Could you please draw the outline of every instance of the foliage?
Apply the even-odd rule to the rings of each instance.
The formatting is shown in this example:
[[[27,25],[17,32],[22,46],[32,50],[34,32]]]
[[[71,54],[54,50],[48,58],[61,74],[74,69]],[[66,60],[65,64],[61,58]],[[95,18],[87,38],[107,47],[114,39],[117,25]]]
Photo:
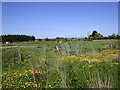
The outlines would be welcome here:
[[[88,37],[90,39],[98,39],[103,37],[101,34],[96,31],[93,31],[91,36],[90,34]]]
[[[104,36],[97,32],[98,31],[93,31],[91,35],[87,36],[89,37],[85,39],[92,40],[98,40],[103,39],[101,40],[106,39],[120,39],[120,35],[116,34],[113,34],[108,36]]]
[[[1,35],[2,39],[2,42],[11,42],[24,41],[30,41],[35,40],[35,37],[34,36],[22,35]]]

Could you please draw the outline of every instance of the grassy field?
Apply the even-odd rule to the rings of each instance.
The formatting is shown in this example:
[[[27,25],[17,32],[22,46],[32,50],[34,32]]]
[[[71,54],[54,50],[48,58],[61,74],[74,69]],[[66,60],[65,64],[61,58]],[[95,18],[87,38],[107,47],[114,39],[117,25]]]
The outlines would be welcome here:
[[[117,40],[103,40],[99,41],[69,41],[68,42],[70,49],[70,55],[57,55],[57,52],[55,47],[57,42],[53,41],[47,41],[27,42],[20,42],[8,44],[3,44],[3,48],[1,50],[2,52],[2,88],[13,88],[15,89],[20,88],[18,89],[25,88],[41,88],[39,89],[46,88],[118,88],[119,86],[120,78],[118,77],[119,75],[120,60],[119,55],[118,57],[120,46],[120,42],[119,44]],[[80,44],[79,45],[79,55],[76,55],[76,43]],[[10,46],[17,46],[19,47],[4,48]],[[20,53],[21,57],[17,54]]]

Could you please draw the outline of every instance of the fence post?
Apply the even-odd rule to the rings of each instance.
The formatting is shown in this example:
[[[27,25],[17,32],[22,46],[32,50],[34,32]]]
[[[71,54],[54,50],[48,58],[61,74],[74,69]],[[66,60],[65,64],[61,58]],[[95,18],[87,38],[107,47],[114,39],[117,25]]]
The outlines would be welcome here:
[[[46,45],[44,43],[43,49],[44,57],[46,57]]]
[[[65,42],[65,43],[66,55],[70,56],[69,55],[70,50],[68,42]]]
[[[94,59],[95,57],[95,53],[94,49],[91,45],[92,44],[87,44],[89,45],[90,45],[90,46],[92,50],[93,56]]]
[[[61,44],[61,55],[65,56],[63,55],[65,55],[65,51],[64,44]]]
[[[112,50],[112,44],[109,45]]]
[[[80,44],[80,55],[82,55],[82,44]]]
[[[78,57],[79,53],[79,45],[80,44],[76,43],[76,54]]]
[[[21,62],[21,55],[20,46],[18,46],[18,58],[20,64]]]

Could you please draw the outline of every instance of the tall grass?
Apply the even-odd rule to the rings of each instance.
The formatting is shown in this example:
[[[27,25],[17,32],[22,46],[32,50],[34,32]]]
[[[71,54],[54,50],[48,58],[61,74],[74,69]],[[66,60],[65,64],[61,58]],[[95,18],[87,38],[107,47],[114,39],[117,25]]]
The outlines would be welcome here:
[[[111,42],[112,46],[112,49],[111,49],[107,43],[103,42],[98,42],[98,43],[87,41],[78,42],[82,45],[77,47],[82,47],[82,49],[78,48],[82,51],[82,56],[80,52],[77,56],[73,55],[69,56],[65,55],[66,56],[60,56],[56,55],[55,48],[55,43],[53,42],[37,42],[35,45],[38,45],[38,47],[30,48],[21,48],[21,63],[18,63],[18,52],[17,48],[5,49],[3,49],[3,55],[2,53],[3,61],[3,71],[2,80],[3,88],[20,88],[18,89],[25,88],[33,88],[31,89],[38,88],[40,89],[45,88],[118,88],[118,85],[120,81],[118,73],[119,72],[118,68],[120,64],[118,62],[114,61],[114,63],[108,60],[105,62],[94,62],[82,61],[78,58],[81,57],[85,57],[82,59],[86,59],[88,56],[91,57],[91,53],[93,53],[92,49],[94,46],[94,53],[99,52],[101,53],[105,50],[114,50],[118,50],[118,47],[113,47],[115,46],[113,42]],[[71,52],[76,50],[76,42],[69,42],[68,41]],[[104,58],[106,56],[111,56],[106,54],[109,54],[105,52],[104,56],[100,56],[100,59],[110,59],[108,58],[110,57]],[[28,43],[26,44],[33,45],[35,44],[33,43]],[[91,46],[87,47],[89,42]],[[88,59],[93,59],[93,57]],[[98,57],[97,55],[95,59]],[[113,59],[113,58],[109,58],[111,59]],[[101,49],[100,51],[98,50]],[[115,54],[117,53],[112,53]]]

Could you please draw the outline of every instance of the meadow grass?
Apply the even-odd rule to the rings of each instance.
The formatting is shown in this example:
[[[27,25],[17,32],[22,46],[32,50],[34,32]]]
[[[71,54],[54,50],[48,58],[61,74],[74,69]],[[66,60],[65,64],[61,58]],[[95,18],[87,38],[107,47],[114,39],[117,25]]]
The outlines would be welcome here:
[[[20,49],[22,62],[20,63],[18,60],[18,49],[16,48],[3,48],[2,51],[2,87],[5,88],[57,88],[116,88],[120,87],[118,85],[120,81],[118,73],[119,62],[118,53],[119,49],[119,45],[117,41],[77,41],[80,45],[80,49],[82,46],[82,52],[83,53],[76,56],[73,52],[72,54],[68,56],[58,55],[57,56],[55,48],[56,42],[54,41],[39,41],[37,42],[23,42],[13,43],[9,46],[13,45],[18,46],[38,46],[33,48],[21,47]],[[76,42],[76,41],[69,41],[70,51],[75,52]],[[94,49],[95,56],[93,59],[93,50],[91,49]],[[2,45],[5,46],[7,45]]]

